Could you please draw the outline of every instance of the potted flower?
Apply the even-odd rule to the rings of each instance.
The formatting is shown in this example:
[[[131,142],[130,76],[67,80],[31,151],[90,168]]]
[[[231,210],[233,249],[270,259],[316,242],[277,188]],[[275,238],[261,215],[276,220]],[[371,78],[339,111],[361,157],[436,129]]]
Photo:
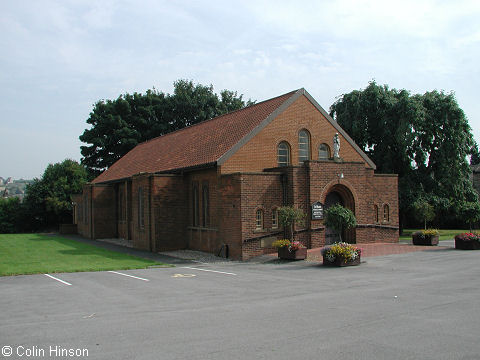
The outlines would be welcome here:
[[[278,208],[279,223],[284,229],[289,239],[276,240],[272,245],[273,247],[277,248],[279,258],[283,259],[298,260],[302,260],[306,258],[307,254],[307,248],[300,242],[295,240],[295,223],[300,225],[304,223],[305,213],[300,209],[295,208],[292,206],[286,206]]]
[[[455,238],[455,249],[468,250],[479,250],[480,248],[480,235],[475,233],[461,233],[463,234],[456,235]]]
[[[356,247],[351,244],[343,242],[339,242],[331,245],[327,245],[321,249],[321,253],[323,257],[323,265],[328,266],[352,266],[360,264],[361,254],[361,249]]]
[[[438,230],[434,229],[428,229],[424,230],[418,231],[412,234],[412,241],[414,245],[433,246],[434,246],[438,245],[439,239],[439,234]]]
[[[281,259],[292,260],[302,260],[306,259],[307,253],[307,248],[303,244],[298,241],[291,241],[287,239],[283,239],[281,240],[277,240],[272,243],[272,246],[277,249],[278,253],[278,257]]]

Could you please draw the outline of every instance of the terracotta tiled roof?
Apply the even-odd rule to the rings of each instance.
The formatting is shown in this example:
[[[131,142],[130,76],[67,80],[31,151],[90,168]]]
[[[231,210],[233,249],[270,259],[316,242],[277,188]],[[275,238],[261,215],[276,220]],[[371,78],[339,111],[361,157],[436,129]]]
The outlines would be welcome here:
[[[284,103],[297,92],[294,91],[283,95],[200,123],[147,141],[138,145],[95,179],[93,183],[107,182],[130,177],[140,172],[157,173],[215,163],[245,137],[249,134]]]

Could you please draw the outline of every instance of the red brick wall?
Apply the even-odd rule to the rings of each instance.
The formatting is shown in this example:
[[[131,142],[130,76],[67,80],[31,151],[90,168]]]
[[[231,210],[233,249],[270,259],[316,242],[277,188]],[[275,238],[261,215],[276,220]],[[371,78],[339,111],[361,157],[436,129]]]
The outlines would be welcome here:
[[[132,235],[133,245],[135,248],[147,250],[153,250],[153,246],[151,243],[150,212],[150,174],[140,174],[142,175],[137,175],[132,178],[131,206],[132,212]],[[139,220],[139,204],[143,204],[143,226]],[[140,187],[141,188],[142,202],[140,203],[139,192]]]
[[[93,238],[97,239],[112,238],[117,237],[116,224],[116,196],[114,185],[95,185],[93,188],[93,204],[92,208],[93,234]]]
[[[241,174],[232,174],[230,175],[221,176],[219,180],[219,190],[218,194],[219,198],[218,225],[220,242],[228,245],[229,253],[229,257],[236,259],[242,259],[242,244],[241,199]]]
[[[283,238],[283,231],[279,228],[274,229],[272,226],[272,213],[274,209],[282,206],[282,194],[281,173],[243,173],[238,176],[240,176],[241,188],[241,218],[242,226],[241,230],[243,245],[242,259],[247,259],[250,257],[274,251],[272,247],[265,243],[266,238],[274,237],[279,238]],[[256,229],[256,212],[259,208],[263,211],[264,224],[261,230]]]
[[[273,250],[269,245],[273,238],[283,238],[283,231],[272,229],[272,209],[286,204],[301,208],[308,216],[304,226],[297,229],[296,238],[309,247],[318,247],[325,243],[325,231],[322,220],[310,221],[310,205],[316,201],[325,202],[326,195],[333,190],[342,190],[351,198],[349,202],[360,226],[352,234],[352,239],[359,243],[375,241],[398,241],[398,186],[396,176],[377,176],[362,157],[345,139],[341,138],[341,161],[325,160],[317,161],[319,144],[325,143],[332,148],[332,138],[337,131],[303,95],[234,154],[221,167],[195,171],[181,175],[162,175],[140,174],[125,182],[110,186],[85,186],[84,191],[89,200],[87,205],[89,217],[86,223],[79,215],[78,232],[87,237],[118,237],[131,238],[135,247],[155,251],[185,248],[217,253],[223,244],[229,245],[230,257],[245,259]],[[309,130],[312,161],[298,164],[298,132],[303,129]],[[291,147],[291,167],[277,168],[277,146],[280,141],[287,141]],[[198,183],[199,197],[198,201],[199,223],[193,227],[192,196],[192,186]],[[203,224],[203,203],[202,188],[208,184],[209,217],[207,225]],[[374,205],[378,206],[382,218],[385,203],[389,206],[389,221],[375,223]],[[140,225],[138,219],[138,188],[143,188],[144,226]],[[120,220],[117,213],[118,192],[124,193],[126,219]],[[264,209],[264,230],[255,230],[256,209]],[[77,197],[78,209],[83,215],[84,197]],[[280,173],[284,174],[286,199]],[[91,221],[93,203],[95,222]]]
[[[181,176],[173,175],[158,175],[152,177],[152,210],[151,219],[152,233],[155,239],[154,244],[154,251],[165,251],[179,249],[185,249],[188,245],[186,228],[188,224],[187,188],[185,179]]]
[[[310,143],[311,147],[311,159],[318,160],[318,148],[320,144],[325,143],[332,149],[333,137],[337,131],[305,96],[302,96],[269,124],[222,165],[222,174],[237,172],[256,171],[263,171],[263,169],[277,167],[277,146],[282,141],[286,141],[290,144],[291,150],[291,165],[299,165],[298,154],[298,134],[300,130],[305,129],[309,131],[311,139]],[[340,155],[346,161],[354,161],[365,162],[358,152],[340,135],[341,141],[341,146]]]
[[[83,193],[77,196],[77,206],[78,218],[77,229],[79,234],[87,238],[93,238],[92,226],[91,217],[91,210],[92,192],[93,186],[89,185],[85,185],[83,188]]]
[[[128,182],[126,181],[116,185],[116,195],[117,205],[116,203],[117,209],[117,237],[125,239],[129,239],[128,225],[129,221],[128,222],[129,217],[128,216],[129,210],[130,205],[128,201]],[[119,207],[118,201],[123,200],[123,205]],[[123,194],[121,198],[119,195],[119,192]],[[124,214],[120,214],[121,211]]]
[[[92,185],[88,184],[83,187],[83,194],[75,196],[75,201],[77,205],[77,228],[79,234],[87,238],[97,239],[117,237],[116,225],[115,190],[114,186],[110,185]]]
[[[373,191],[376,195],[373,199],[373,203],[378,206],[380,214],[379,215],[379,221],[381,225],[396,226],[398,227],[399,223],[398,200],[398,177],[395,175],[391,175],[375,174],[373,178]],[[383,221],[383,209],[385,205],[388,205],[390,210],[390,217],[389,221]]]
[[[211,169],[198,171],[190,173],[186,176],[186,181],[187,187],[185,192],[188,196],[187,198],[188,216],[186,219],[188,246],[191,249],[215,253],[219,250],[222,244],[222,240],[219,236],[219,198],[218,193],[219,189],[217,169],[213,168]],[[193,184],[197,184],[198,188],[198,224],[194,227],[193,220]],[[203,225],[204,221],[203,212],[203,186],[208,186],[209,214],[206,226]]]

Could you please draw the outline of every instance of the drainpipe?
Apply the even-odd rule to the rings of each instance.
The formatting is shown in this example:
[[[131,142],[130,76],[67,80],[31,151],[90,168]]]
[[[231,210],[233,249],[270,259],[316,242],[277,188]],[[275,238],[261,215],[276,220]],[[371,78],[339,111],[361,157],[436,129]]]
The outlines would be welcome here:
[[[284,173],[283,172],[280,176],[282,188],[282,206],[287,206],[288,204],[287,191],[288,179],[286,174]],[[284,226],[283,233],[283,238],[285,239],[289,237],[288,233],[287,235],[287,230]]]
[[[287,206],[288,204],[287,191],[288,179],[286,174],[284,173],[283,173],[279,176],[281,176],[282,192],[282,206]]]
[[[310,183],[310,161],[306,161],[304,164],[305,166],[305,170],[306,174],[305,179],[306,197],[307,203],[307,216],[306,227],[308,231],[309,237],[308,241],[308,245],[311,249],[311,238],[312,234],[311,229],[311,204]]]

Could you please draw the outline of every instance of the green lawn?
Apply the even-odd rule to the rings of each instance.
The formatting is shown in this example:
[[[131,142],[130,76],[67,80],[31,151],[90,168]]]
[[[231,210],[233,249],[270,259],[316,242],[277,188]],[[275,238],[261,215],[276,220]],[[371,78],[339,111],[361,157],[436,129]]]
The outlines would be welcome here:
[[[77,241],[54,236],[35,234],[0,234],[0,276],[25,274],[44,273],[113,270],[125,269],[146,268],[153,265],[166,265],[154,261],[108,250]]]
[[[455,235],[467,232],[468,234],[471,230],[453,230],[449,229],[445,230],[442,229],[437,231],[439,231],[439,240],[450,240],[454,239]],[[400,236],[400,241],[405,240],[412,240],[411,236],[413,232],[418,231],[420,230],[416,229],[404,229],[403,234],[404,235]],[[476,232],[476,230],[473,231]]]

